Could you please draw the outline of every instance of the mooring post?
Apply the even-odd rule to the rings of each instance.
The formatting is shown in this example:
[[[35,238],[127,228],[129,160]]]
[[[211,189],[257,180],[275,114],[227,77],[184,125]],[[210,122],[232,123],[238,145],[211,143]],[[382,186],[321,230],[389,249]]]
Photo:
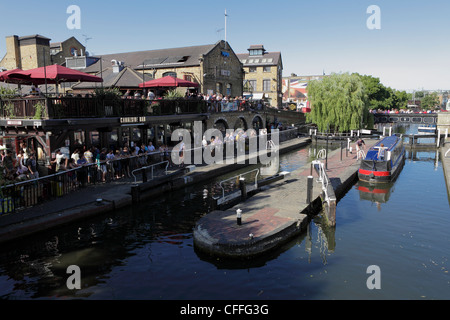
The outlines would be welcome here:
[[[241,198],[242,200],[246,200],[247,198],[247,193],[245,181],[245,178],[241,177],[239,180],[239,186],[241,193]]]
[[[306,198],[307,204],[311,204],[312,200],[313,182],[313,176],[311,175],[307,177],[307,200]]]
[[[437,146],[439,149],[440,141],[440,129],[438,129],[437,132],[437,140],[436,138],[437,142]]]
[[[131,187],[132,203],[139,203],[140,201],[140,186],[138,185],[134,185]]]
[[[147,178],[146,171],[144,168],[142,171],[142,175],[143,183],[147,182]]]

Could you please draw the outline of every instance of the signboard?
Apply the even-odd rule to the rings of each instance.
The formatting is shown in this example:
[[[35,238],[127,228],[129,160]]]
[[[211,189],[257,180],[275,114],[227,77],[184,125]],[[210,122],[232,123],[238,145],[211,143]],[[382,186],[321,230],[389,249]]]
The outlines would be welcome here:
[[[138,123],[147,121],[145,116],[140,116],[142,117],[121,117],[120,119],[120,123]]]
[[[237,101],[229,102],[223,102],[222,100],[221,105],[221,111],[224,112],[238,111],[238,103]]]
[[[7,125],[20,126],[22,125],[22,121],[20,120],[7,120]]]

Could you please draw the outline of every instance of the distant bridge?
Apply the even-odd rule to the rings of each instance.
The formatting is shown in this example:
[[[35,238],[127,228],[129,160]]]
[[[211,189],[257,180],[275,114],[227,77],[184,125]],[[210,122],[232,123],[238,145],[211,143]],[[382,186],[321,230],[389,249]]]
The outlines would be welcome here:
[[[437,124],[438,115],[434,113],[435,114],[423,114],[409,113],[411,114],[405,113],[401,113],[397,114],[374,114],[374,123],[402,123],[425,124]]]

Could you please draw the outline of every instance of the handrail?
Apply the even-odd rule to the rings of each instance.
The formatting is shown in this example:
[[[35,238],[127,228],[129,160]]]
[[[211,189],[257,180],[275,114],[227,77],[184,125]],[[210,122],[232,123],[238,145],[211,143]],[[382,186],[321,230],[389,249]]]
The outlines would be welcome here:
[[[316,159],[320,159],[322,160],[326,158],[327,151],[325,150],[327,149],[321,149],[317,154]]]
[[[132,174],[135,180],[134,182],[136,185],[137,181],[137,178],[134,173],[138,171],[144,170],[144,171],[149,168],[151,168],[151,179],[153,179],[153,170],[154,166],[159,165],[165,163],[167,163],[165,169],[165,173],[167,176],[167,169],[169,165],[169,161],[166,160],[158,163],[143,167],[136,169],[131,172],[131,176]]]
[[[325,199],[328,203],[330,200],[328,193],[329,180],[325,170],[324,165],[321,161],[315,160],[313,161],[312,162],[313,166],[317,165],[318,174],[319,174],[318,182],[321,182],[322,184],[322,189],[325,195]]]
[[[444,156],[444,158],[448,156],[447,155],[450,151],[450,147],[446,152]]]
[[[252,172],[257,171],[257,172],[255,176],[255,181],[254,185],[256,189],[257,188],[258,178],[257,180],[259,173],[260,169],[255,169],[248,171],[244,173],[237,175],[221,181],[219,184],[219,185],[222,189],[222,197],[225,197],[225,190],[222,184],[227,181],[234,180],[232,179],[240,178],[244,175],[248,174]]]

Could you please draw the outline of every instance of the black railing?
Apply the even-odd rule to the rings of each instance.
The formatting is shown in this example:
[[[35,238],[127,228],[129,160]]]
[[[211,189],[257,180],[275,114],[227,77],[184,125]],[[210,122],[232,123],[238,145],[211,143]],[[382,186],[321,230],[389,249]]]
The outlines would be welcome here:
[[[127,156],[95,163],[86,164],[76,168],[66,170],[39,178],[5,185],[0,188],[0,214],[12,213],[63,196],[85,187],[105,182],[110,182],[114,180],[135,180],[131,173],[136,169],[153,163],[160,162],[162,153],[161,151],[135,156]],[[139,181],[145,181],[147,177],[145,172],[140,172],[141,177]],[[164,174],[167,174],[167,169],[160,171]]]
[[[96,163],[92,163],[39,178],[5,185],[0,188],[0,215],[15,212],[68,194],[85,187],[103,182],[109,182],[115,180],[124,180],[128,179],[130,183],[140,181],[145,182],[157,175],[167,175],[167,168],[173,166],[171,155],[172,150],[167,151],[157,151],[144,153],[136,156],[122,156],[117,158]],[[227,144],[232,143],[224,140],[222,145],[223,159],[241,154],[247,154],[253,151],[249,146],[249,137],[240,137],[240,142],[233,140],[232,154],[227,154]],[[279,143],[298,137],[298,128],[279,131]],[[194,163],[194,153],[196,148],[186,150],[185,164]],[[267,145],[261,145],[259,140],[257,150],[265,149]],[[272,139],[270,132],[261,134],[267,135],[267,140]],[[199,147],[202,151],[204,147]]]
[[[0,117],[5,118],[30,119],[51,119],[74,118],[89,118],[112,117],[135,116],[153,116],[183,114],[207,113],[207,103],[202,100],[187,99],[169,100],[119,99],[105,99],[93,97],[27,97],[25,98],[4,99],[0,100]]]

